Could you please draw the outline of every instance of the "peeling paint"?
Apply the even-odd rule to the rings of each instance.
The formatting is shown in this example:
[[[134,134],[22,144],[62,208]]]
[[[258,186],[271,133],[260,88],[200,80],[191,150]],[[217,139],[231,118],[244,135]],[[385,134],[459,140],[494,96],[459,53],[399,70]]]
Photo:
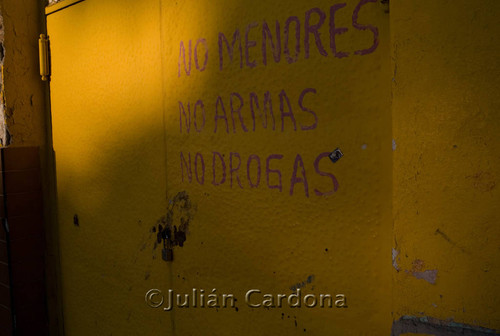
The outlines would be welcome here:
[[[436,281],[438,270],[433,269],[435,270],[428,270],[421,272],[412,272],[412,274],[415,278],[419,279],[423,279],[432,284],[434,284],[437,282]]]
[[[395,151],[397,146],[396,143],[395,139],[392,139],[392,150]]]
[[[436,282],[437,275],[438,271],[437,269],[427,270],[423,270],[423,269],[425,265],[423,260],[417,259],[413,261],[412,266],[412,270],[410,271],[406,270],[405,272],[410,274],[416,278],[425,280],[431,284],[435,284]]]
[[[469,325],[461,323],[457,323],[452,320],[445,321],[430,317],[425,316],[420,318],[413,316],[403,316],[398,320],[393,322],[391,336],[398,336],[410,333],[430,334],[437,336],[452,336],[456,335],[473,336],[497,335],[498,334],[496,330],[482,327]]]
[[[49,0],[47,1],[49,6],[63,1],[65,0]]]
[[[5,53],[4,44],[4,32],[3,13],[0,12],[0,85],[1,89],[0,94],[0,146],[6,146],[10,144],[10,138],[7,126],[5,121],[6,119],[6,113],[5,94],[4,87],[5,89],[4,80],[4,57]]]
[[[399,272],[399,270],[400,270],[397,262],[397,258],[399,254],[399,253],[394,247],[392,250],[392,264],[395,270]]]

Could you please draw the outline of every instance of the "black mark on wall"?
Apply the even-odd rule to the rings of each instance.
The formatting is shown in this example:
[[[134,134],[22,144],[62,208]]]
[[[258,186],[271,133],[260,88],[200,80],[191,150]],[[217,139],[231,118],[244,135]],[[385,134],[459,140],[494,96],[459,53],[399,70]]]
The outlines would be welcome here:
[[[166,214],[159,219],[151,231],[156,232],[156,241],[153,248],[156,249],[158,245],[163,245],[162,256],[165,261],[171,261],[173,258],[172,249],[176,246],[183,247],[186,241],[190,223],[192,219],[194,209],[192,204],[186,191],[182,191],[174,195],[176,196],[169,201]]]

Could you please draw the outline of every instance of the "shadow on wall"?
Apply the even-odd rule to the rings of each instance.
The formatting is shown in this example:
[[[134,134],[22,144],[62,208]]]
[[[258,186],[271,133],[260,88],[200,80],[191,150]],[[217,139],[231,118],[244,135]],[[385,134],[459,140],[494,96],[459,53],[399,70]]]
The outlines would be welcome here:
[[[376,128],[364,115],[352,112],[359,103],[363,110],[388,110],[389,91],[383,93],[380,102],[356,101],[363,92],[379,92],[380,83],[358,84],[360,78],[378,70],[360,60],[373,56],[375,63],[389,56],[374,52],[380,42],[368,20],[377,16],[360,5],[384,12],[384,6],[373,1],[353,1],[347,6],[318,2],[318,7],[304,3],[260,4],[246,13],[244,2],[219,7],[210,3],[162,2],[162,23],[154,24],[157,2],[94,2],[87,0],[67,10],[68,15],[79,6],[93,6],[74,17],[75,37],[64,41],[75,65],[62,62],[69,69],[58,69],[54,61],[53,84],[66,72],[67,80],[52,90],[58,189],[58,211],[66,330],[90,334],[105,333],[157,334],[159,327],[180,334],[183,330],[216,326],[221,333],[232,334],[231,329],[243,328],[262,335],[264,328],[292,332],[349,328],[362,316],[370,316],[371,332],[390,331],[390,258],[385,272],[379,271],[380,249],[375,246],[369,259],[338,266],[328,251],[345,251],[346,260],[358,259],[351,240],[375,245],[372,234],[380,234],[390,250],[390,222],[382,223],[383,229],[352,231],[361,222],[333,220],[329,212],[341,215],[355,212],[359,195],[379,182],[383,194],[390,184],[388,173],[376,172],[358,182],[343,210],[334,202],[343,182],[335,178],[345,157],[334,165],[324,154],[319,162],[318,154],[332,151],[342,139],[350,139],[351,126],[360,123],[356,133],[378,144],[390,138],[390,127]],[[309,310],[285,310],[292,318],[283,319],[282,311],[244,310],[242,298],[228,319],[229,312],[184,310],[161,318],[141,305],[147,289],[160,286],[186,291],[196,286],[219,286],[234,293],[259,284],[276,291],[286,291],[315,272],[314,279],[329,290],[330,278],[335,278],[341,268],[359,275],[371,274],[380,292],[372,294],[362,280],[356,282],[378,306],[351,307],[332,318]],[[369,213],[379,225],[380,210],[389,206],[370,199]],[[390,146],[385,153],[372,157],[368,167],[389,159]],[[191,152],[191,162],[182,169],[180,152]],[[389,115],[370,117],[388,127]],[[331,15],[338,15],[338,31],[331,31]],[[280,171],[266,166],[272,159],[281,164]],[[161,44],[153,38],[162,24]],[[190,200],[189,217],[180,214]],[[349,113],[331,108],[340,102]],[[334,128],[336,117],[347,129]],[[352,281],[338,278],[339,286],[347,285]],[[248,318],[250,313],[258,317],[258,325]],[[309,34],[303,35],[307,19]],[[353,86],[353,92],[338,89]],[[375,128],[387,130],[381,135]],[[126,16],[133,7],[134,15]]]

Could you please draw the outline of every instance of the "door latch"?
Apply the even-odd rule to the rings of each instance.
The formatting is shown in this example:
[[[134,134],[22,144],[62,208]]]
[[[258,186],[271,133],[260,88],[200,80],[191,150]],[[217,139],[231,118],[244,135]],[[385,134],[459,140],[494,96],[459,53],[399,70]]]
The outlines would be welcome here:
[[[42,80],[45,81],[49,80],[50,74],[49,51],[49,41],[48,37],[44,34],[40,34],[39,43],[39,55],[40,71],[40,75]]]

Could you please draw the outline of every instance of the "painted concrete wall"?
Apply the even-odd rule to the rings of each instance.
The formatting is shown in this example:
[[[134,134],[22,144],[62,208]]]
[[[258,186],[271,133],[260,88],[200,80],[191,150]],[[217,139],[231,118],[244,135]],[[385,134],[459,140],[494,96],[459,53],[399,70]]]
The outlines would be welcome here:
[[[39,14],[43,9],[43,3],[36,1],[12,1],[6,0],[1,2],[1,11],[3,22],[2,27],[3,35],[1,59],[2,63],[2,101],[1,108],[7,128],[0,134],[3,146],[41,146],[45,145],[46,124],[45,119],[45,87],[39,79],[38,56],[38,36],[43,30],[43,17]]]
[[[391,37],[393,66],[392,85],[393,98],[394,180],[393,186],[394,246],[394,314],[395,319],[405,316],[414,319],[422,332],[429,327],[426,323],[453,326],[461,323],[500,329],[499,299],[499,204],[498,173],[500,169],[500,122],[498,92],[500,86],[499,43],[500,29],[497,24],[500,5],[497,1],[394,1],[391,5]]]
[[[0,53],[1,75],[0,114],[0,146],[23,147],[31,146],[39,148],[41,166],[44,201],[46,205],[55,204],[54,191],[52,157],[51,149],[50,116],[47,108],[48,84],[40,80],[39,69],[38,38],[40,34],[45,32],[45,20],[43,14],[45,5],[44,1],[19,0],[1,0],[0,5]],[[56,208],[46,207],[44,215],[44,223],[46,247],[40,254],[45,255],[47,287],[47,304],[50,315],[50,327],[52,334],[57,334],[60,329],[62,319],[60,313],[60,298],[58,286],[58,244],[56,226],[52,213]]]
[[[213,334],[231,334],[238,330],[247,335],[280,334],[316,334],[369,335],[390,333],[390,273],[385,246],[391,239],[391,148],[389,34],[389,16],[383,3],[356,0],[336,4],[329,1],[299,2],[261,2],[257,5],[231,1],[201,4],[193,1],[163,3],[162,12],[165,100],[165,116],[168,194],[171,201],[180,192],[185,192],[196,209],[183,215],[190,222],[184,247],[174,246],[174,261],[168,266],[173,278],[172,287],[183,294],[194,287],[236,294],[238,311],[222,309],[217,312],[183,308],[174,312],[176,328],[180,335],[199,330],[214,329]],[[299,285],[303,294],[345,294],[348,308],[331,309],[313,308],[249,308],[245,303],[245,292],[253,287],[263,292],[253,296],[256,302],[266,293],[291,295]],[[326,156],[338,146],[345,156],[334,163]],[[175,217],[171,226],[183,227],[182,218]],[[189,53],[190,43],[193,55],[189,72]]]
[[[386,3],[363,1],[264,4],[224,1],[205,3],[189,1],[105,1],[87,0],[47,16],[52,56],[51,105],[57,184],[58,234],[60,238],[62,289],[65,333],[69,335],[244,334],[307,334],[382,335],[433,334],[475,330],[473,325],[498,330],[498,232],[495,212],[499,199],[496,182],[499,117],[494,93],[498,85],[498,42],[494,17],[500,11],[495,2],[393,2],[389,8]],[[254,288],[269,293],[291,295],[299,288],[304,294],[345,294],[347,308],[250,308],[245,302],[245,292]],[[168,288],[178,293],[192,293],[193,289],[235,294],[236,308],[174,308],[171,312],[149,307],[144,301],[147,290],[160,289],[168,300]],[[334,163],[325,156],[338,146],[345,156]],[[26,125],[18,138],[31,134]],[[259,116],[267,110],[267,125]]]

